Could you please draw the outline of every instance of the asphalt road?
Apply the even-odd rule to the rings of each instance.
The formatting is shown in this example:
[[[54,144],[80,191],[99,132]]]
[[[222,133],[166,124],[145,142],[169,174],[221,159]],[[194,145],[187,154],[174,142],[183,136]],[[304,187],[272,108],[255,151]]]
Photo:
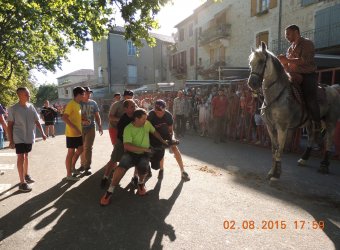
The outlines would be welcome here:
[[[61,134],[44,142],[40,140],[34,145],[30,158],[30,173],[36,181],[33,185],[33,191],[29,193],[18,192],[18,175],[15,167],[16,157],[13,150],[7,149],[0,151],[0,165],[4,172],[0,177],[0,249],[340,249],[340,169],[338,161],[333,161],[328,175],[321,175],[316,172],[320,159],[312,158],[307,167],[297,167],[296,162],[298,156],[294,154],[285,154],[283,158],[281,179],[276,182],[268,182],[265,178],[272,162],[269,149],[233,142],[214,144],[211,139],[188,135],[182,138],[180,146],[187,171],[192,179],[188,182],[182,182],[179,170],[173,156],[167,152],[166,156],[164,180],[157,180],[157,172],[153,170],[153,176],[147,184],[148,196],[140,197],[132,190],[128,189],[133,170],[129,170],[116,191],[109,206],[101,207],[98,202],[104,191],[99,187],[104,165],[109,157],[112,148],[107,130],[102,137],[97,134],[93,155],[93,174],[75,183],[68,183],[62,180],[66,173],[64,162],[66,154],[65,137]],[[57,132],[62,133],[62,124]]]

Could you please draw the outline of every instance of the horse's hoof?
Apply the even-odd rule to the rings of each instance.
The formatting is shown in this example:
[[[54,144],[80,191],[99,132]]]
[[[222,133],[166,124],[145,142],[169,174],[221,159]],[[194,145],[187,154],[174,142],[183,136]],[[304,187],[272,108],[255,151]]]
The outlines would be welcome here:
[[[307,161],[301,158],[296,162],[298,162],[298,166],[306,166]]]

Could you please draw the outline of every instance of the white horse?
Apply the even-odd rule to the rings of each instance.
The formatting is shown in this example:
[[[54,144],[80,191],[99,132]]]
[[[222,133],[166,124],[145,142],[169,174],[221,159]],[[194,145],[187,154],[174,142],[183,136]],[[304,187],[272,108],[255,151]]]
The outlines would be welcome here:
[[[281,158],[285,143],[288,129],[301,127],[305,126],[308,134],[308,141],[307,148],[298,162],[300,165],[304,165],[308,159],[315,139],[310,118],[304,107],[293,97],[291,83],[281,63],[272,52],[268,51],[265,43],[261,41],[261,46],[256,50],[252,49],[249,59],[251,72],[248,81],[248,85],[251,89],[256,90],[262,89],[264,97],[264,102],[262,106],[261,113],[263,119],[266,124],[272,144],[272,167],[268,174],[268,179],[279,179],[281,172]],[[325,136],[326,142],[326,150],[323,159],[320,164],[319,172],[324,173],[329,173],[329,164],[330,150],[332,146],[334,133],[337,120],[340,118],[340,87],[336,85],[325,87],[326,103],[320,104],[320,114],[326,128],[326,132]]]

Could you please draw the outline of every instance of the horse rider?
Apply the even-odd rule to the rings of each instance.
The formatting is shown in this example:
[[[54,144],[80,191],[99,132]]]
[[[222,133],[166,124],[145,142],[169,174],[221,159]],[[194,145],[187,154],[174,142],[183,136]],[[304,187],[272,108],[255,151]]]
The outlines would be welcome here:
[[[320,110],[319,106],[317,102],[317,82],[316,65],[314,61],[314,57],[315,51],[313,42],[305,38],[300,35],[300,30],[298,26],[293,24],[285,28],[285,36],[290,44],[290,46],[287,51],[286,55],[279,55],[278,58],[284,67],[286,72],[289,74],[292,82],[295,83],[301,84],[301,88],[303,93],[306,105],[312,119],[314,131],[319,132],[321,128]]]

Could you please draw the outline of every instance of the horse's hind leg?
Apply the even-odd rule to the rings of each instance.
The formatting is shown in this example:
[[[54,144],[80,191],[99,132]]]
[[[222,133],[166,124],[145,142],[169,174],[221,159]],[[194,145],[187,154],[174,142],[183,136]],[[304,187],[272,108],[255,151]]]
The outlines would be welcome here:
[[[335,131],[335,123],[327,123],[326,126],[327,128],[325,136],[326,138],[326,148],[324,154],[323,160],[320,162],[320,166],[318,170],[318,172],[322,173],[323,174],[328,174],[329,172],[329,167],[330,163],[329,159],[331,155],[331,151],[330,151],[333,144],[333,138]]]

